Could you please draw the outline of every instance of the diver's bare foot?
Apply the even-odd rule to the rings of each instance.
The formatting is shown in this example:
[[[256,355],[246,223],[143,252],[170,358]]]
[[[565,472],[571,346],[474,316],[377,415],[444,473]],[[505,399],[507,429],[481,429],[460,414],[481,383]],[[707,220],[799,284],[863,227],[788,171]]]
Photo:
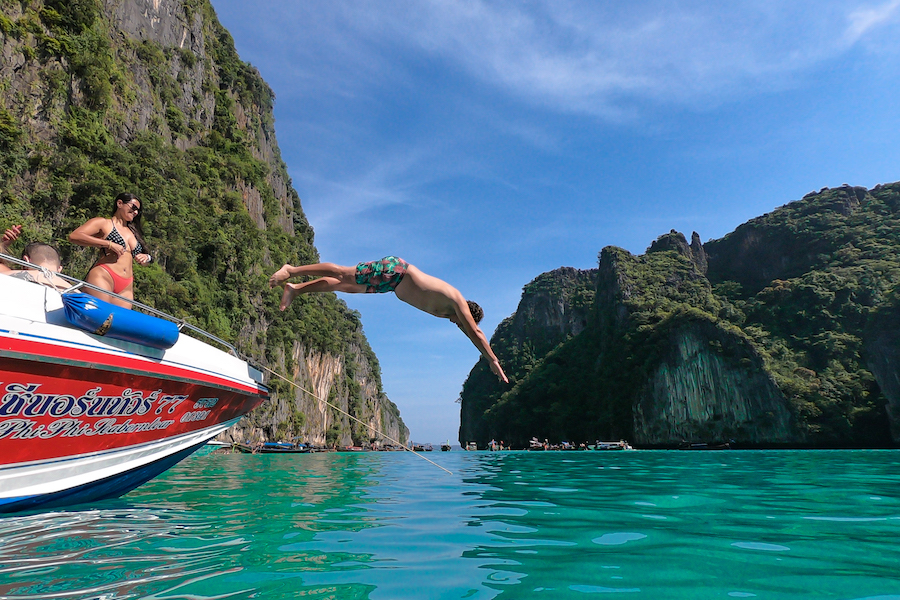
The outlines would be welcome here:
[[[293,300],[295,296],[299,293],[297,290],[298,285],[287,283],[285,287],[280,305],[280,310],[282,311],[286,310]]]
[[[269,282],[270,287],[274,288],[280,285],[284,282],[289,279],[291,275],[288,271],[289,264],[285,264],[282,268],[277,271],[270,277]]]

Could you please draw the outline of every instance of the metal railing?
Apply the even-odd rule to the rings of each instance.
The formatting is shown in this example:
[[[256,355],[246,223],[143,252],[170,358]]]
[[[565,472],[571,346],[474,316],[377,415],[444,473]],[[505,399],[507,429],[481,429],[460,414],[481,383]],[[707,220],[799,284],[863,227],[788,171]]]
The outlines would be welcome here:
[[[109,295],[126,302],[152,315],[175,323],[180,331],[185,329],[217,343],[227,348],[230,353],[246,362],[246,358],[242,356],[232,344],[187,322],[183,319],[179,319],[169,314],[134,300],[109,291],[74,277],[62,273],[52,272],[47,269],[0,252],[0,260],[42,272],[49,282],[54,275],[74,284],[70,287],[59,292],[64,294],[85,288]]]

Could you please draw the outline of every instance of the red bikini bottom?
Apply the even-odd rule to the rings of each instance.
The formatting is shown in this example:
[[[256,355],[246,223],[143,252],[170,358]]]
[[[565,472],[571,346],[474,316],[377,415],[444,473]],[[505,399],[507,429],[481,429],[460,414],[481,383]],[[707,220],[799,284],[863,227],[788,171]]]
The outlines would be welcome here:
[[[123,277],[114,272],[109,264],[100,264],[95,266],[102,268],[110,275],[114,282],[113,291],[114,293],[119,294],[133,282],[133,277]]]

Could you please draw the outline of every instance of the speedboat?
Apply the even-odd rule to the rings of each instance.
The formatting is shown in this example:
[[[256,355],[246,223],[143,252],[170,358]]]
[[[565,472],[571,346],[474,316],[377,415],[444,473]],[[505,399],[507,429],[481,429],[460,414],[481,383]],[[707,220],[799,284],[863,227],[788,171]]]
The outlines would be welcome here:
[[[243,453],[254,454],[275,454],[298,453],[309,453],[312,451],[310,447],[304,444],[295,444],[283,442],[266,442],[255,445],[241,444],[234,444],[233,448]]]
[[[711,443],[703,442],[684,442],[678,446],[678,449],[683,450],[722,450],[731,449],[731,442],[725,442]]]
[[[623,440],[618,441],[597,441],[591,449],[598,451],[610,451],[633,450],[633,447],[627,442]]]
[[[541,442],[534,436],[529,442],[529,446],[528,450],[533,451],[543,451],[548,449],[549,445],[545,442]]]
[[[0,513],[70,505],[121,496],[156,476],[196,451],[269,397],[261,371],[250,365],[231,345],[191,325],[139,303],[135,305],[154,314],[120,308],[77,291],[91,285],[66,276],[73,288],[62,291],[0,274]],[[1,254],[1,258],[33,269],[38,267]]]

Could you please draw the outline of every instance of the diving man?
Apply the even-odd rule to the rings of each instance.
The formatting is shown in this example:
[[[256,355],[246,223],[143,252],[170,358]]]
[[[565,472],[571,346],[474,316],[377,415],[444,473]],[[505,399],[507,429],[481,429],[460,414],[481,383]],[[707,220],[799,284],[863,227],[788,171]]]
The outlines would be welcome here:
[[[285,283],[285,288],[280,305],[283,312],[298,294],[321,292],[374,293],[394,292],[398,298],[416,308],[434,316],[448,319],[459,327],[487,360],[493,373],[507,384],[508,380],[478,323],[483,318],[483,312],[478,304],[466,300],[458,290],[443,280],[429,275],[401,259],[393,256],[388,256],[378,261],[364,262],[354,266],[343,266],[332,263],[323,263],[299,266],[285,265],[269,278],[270,288]],[[295,276],[308,276],[316,279],[298,284],[286,283],[288,279]]]

